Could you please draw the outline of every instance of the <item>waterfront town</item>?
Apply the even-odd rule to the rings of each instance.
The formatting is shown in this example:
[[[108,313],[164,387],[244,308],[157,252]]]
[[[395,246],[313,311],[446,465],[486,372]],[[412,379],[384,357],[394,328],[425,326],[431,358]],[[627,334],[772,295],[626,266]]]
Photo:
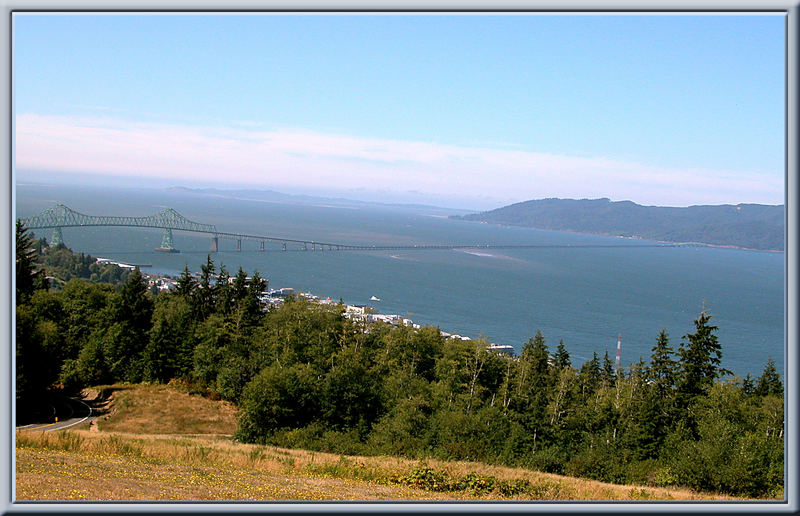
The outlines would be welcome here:
[[[418,330],[422,325],[415,323],[412,319],[395,314],[381,314],[375,307],[366,305],[354,305],[342,303],[345,317],[354,322],[375,323],[383,323],[395,326],[407,326]],[[295,292],[294,288],[287,287],[275,289],[269,289],[269,279],[264,278],[266,289],[265,294],[260,298],[265,310],[283,303],[286,297],[294,295],[314,303],[325,304],[337,304],[341,301],[335,301],[328,297],[323,298],[310,293],[301,291]],[[168,274],[149,273],[142,271],[142,275],[146,280],[152,293],[169,292],[177,288],[178,279]],[[513,346],[490,343],[487,349],[499,352],[514,354]],[[118,262],[104,258],[97,258],[97,263],[106,263],[129,269],[143,266]],[[440,329],[442,336],[448,339],[468,341],[473,339],[458,334],[446,332]],[[380,301],[378,297],[372,296],[371,300]],[[228,281],[233,282],[232,276]]]

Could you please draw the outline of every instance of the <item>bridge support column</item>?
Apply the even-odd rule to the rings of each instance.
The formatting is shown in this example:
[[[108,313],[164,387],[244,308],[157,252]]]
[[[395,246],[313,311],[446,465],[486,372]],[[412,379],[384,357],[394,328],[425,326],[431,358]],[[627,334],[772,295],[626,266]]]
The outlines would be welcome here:
[[[286,251],[287,249],[286,243],[283,243],[282,246],[282,251]]]
[[[172,232],[171,228],[165,228],[164,234],[162,240],[160,247],[156,249],[157,251],[168,252],[178,252],[174,247]]]
[[[50,247],[55,247],[63,244],[62,228],[57,226],[53,228],[51,240],[49,244]]]
[[[259,251],[265,251],[265,242],[263,240],[260,242],[260,246]]]
[[[237,252],[241,252],[241,239],[237,239]]]
[[[211,252],[218,252],[218,237],[219,236],[215,235],[211,238]]]

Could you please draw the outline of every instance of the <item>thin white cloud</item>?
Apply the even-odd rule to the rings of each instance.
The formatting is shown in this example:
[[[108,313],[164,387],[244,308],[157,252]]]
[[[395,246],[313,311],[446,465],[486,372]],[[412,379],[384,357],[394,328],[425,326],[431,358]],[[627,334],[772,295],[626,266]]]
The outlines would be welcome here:
[[[464,147],[434,143],[358,137],[301,130],[268,130],[130,122],[121,119],[21,114],[16,117],[16,169],[74,172],[170,179],[187,184],[200,181],[273,187],[357,189],[404,192],[414,190],[452,198],[490,198],[515,201],[547,197],[606,197],[632,200],[644,204],[677,205],[752,202],[776,204],[783,201],[783,178],[780,170],[769,183],[760,176],[725,170],[689,169],[669,169],[602,157],[590,158],[482,147]]]

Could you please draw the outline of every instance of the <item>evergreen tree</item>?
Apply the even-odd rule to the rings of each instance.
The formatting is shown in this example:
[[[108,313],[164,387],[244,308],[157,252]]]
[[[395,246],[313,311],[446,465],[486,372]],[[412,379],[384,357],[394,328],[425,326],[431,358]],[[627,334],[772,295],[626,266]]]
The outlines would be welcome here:
[[[226,316],[231,312],[231,308],[233,300],[233,295],[232,288],[229,282],[230,277],[227,270],[224,265],[220,264],[220,271],[217,277],[215,288],[215,304],[216,312]]]
[[[32,237],[20,220],[17,220],[16,225],[16,304],[19,305],[29,298],[37,287],[46,286],[46,280],[42,271],[37,268],[38,254],[35,248],[35,243]]]
[[[108,347],[106,355],[109,359],[111,367],[111,372],[117,380],[137,382],[142,380],[144,372],[144,351],[149,339],[153,309],[153,302],[148,293],[147,284],[137,267],[126,283],[122,286],[118,303],[115,310],[116,327],[111,329],[108,336]]]
[[[696,332],[683,336],[688,342],[682,344],[679,352],[680,358],[680,377],[678,389],[682,405],[686,406],[692,399],[707,392],[713,384],[714,380],[728,372],[720,367],[721,357],[721,346],[718,341],[718,337],[713,333],[719,328],[708,324],[711,317],[705,311],[694,321]]]
[[[770,357],[760,377],[758,378],[754,392],[757,396],[764,396],[768,395],[781,396],[783,395],[783,386],[779,374],[778,374],[774,360]]]
[[[584,396],[587,396],[594,392],[599,386],[602,374],[602,372],[599,359],[596,352],[593,352],[592,360],[585,362],[581,368],[579,375],[581,382],[581,389]]]
[[[656,344],[652,349],[649,368],[647,370],[647,375],[648,379],[652,384],[658,396],[663,397],[674,388],[678,369],[678,364],[673,358],[673,350],[669,344],[669,338],[666,329],[662,329],[657,338]]]
[[[570,356],[565,347],[563,339],[560,339],[554,359],[554,363],[557,370],[560,370],[566,367],[571,367]]]
[[[234,291],[232,292],[234,303],[238,303],[246,298],[248,291],[248,283],[246,274],[242,267],[240,266],[236,275],[234,278],[232,289]]]
[[[180,296],[160,296],[157,300],[152,319],[152,326],[149,332],[149,340],[144,353],[144,379],[148,381],[166,382],[174,378],[187,378],[191,372],[192,368],[194,344],[194,323],[191,312],[191,308],[187,299]]]
[[[547,402],[547,393],[555,378],[550,374],[549,361],[549,351],[541,331],[537,330],[536,334],[524,344],[519,360],[520,366],[520,374],[518,378],[517,392],[520,397],[518,410],[528,413],[533,417],[543,412]]]
[[[539,388],[544,384],[548,371],[548,367],[549,351],[546,345],[545,339],[541,332],[537,330],[535,336],[525,343],[521,355],[521,360],[531,363],[531,372],[533,376],[534,388]]]
[[[248,283],[247,292],[244,303],[245,307],[245,313],[248,320],[251,324],[255,324],[263,316],[263,304],[260,298],[266,289],[266,281],[262,279],[258,271],[255,271],[250,279]]]
[[[193,277],[189,271],[187,263],[178,280],[175,293],[188,299],[192,296],[197,286],[195,279]]]
[[[607,349],[604,354],[602,371],[601,376],[601,381],[606,385],[610,385],[615,381],[616,377],[614,370],[614,364],[611,360],[608,354]]]
[[[742,381],[741,387],[742,391],[745,396],[751,396],[755,394],[755,383],[752,378],[749,372]]]
[[[215,305],[215,286],[211,283],[216,269],[214,264],[209,255],[207,255],[207,260],[205,264],[201,266],[201,273],[198,284],[198,288],[194,291],[193,307],[198,319],[203,320],[214,313]]]

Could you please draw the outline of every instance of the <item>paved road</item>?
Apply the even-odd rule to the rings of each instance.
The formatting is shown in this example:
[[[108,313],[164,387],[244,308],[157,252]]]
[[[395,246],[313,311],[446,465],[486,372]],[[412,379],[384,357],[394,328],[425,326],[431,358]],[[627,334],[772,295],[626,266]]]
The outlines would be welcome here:
[[[67,401],[67,407],[62,409],[59,413],[54,413],[52,421],[45,423],[36,423],[16,427],[17,430],[36,431],[53,431],[66,429],[94,418],[93,410],[88,404],[76,398],[69,398]]]

